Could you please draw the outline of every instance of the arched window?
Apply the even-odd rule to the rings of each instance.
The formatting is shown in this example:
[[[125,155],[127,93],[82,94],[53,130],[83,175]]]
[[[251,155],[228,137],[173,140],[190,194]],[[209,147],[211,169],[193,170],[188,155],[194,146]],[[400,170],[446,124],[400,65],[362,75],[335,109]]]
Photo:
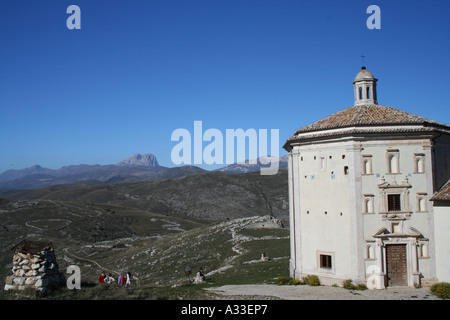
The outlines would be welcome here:
[[[368,86],[366,89],[367,97],[367,99],[370,99],[370,89]]]
[[[374,259],[375,257],[375,249],[373,245],[369,245],[366,247],[366,251],[367,259]]]
[[[391,173],[395,173],[395,169],[394,169],[396,164],[395,163],[395,156],[393,155],[392,154],[389,158],[389,172]]]
[[[427,211],[426,204],[426,199],[424,198],[420,198],[419,201],[419,210],[420,212],[424,212]]]
[[[372,165],[372,155],[368,154],[362,154],[362,174],[366,175],[370,175],[373,174]]]
[[[363,209],[364,213],[374,213],[374,199],[373,195],[364,195]]]
[[[363,98],[363,96],[362,87],[359,87],[359,100],[362,100]]]
[[[416,196],[417,200],[417,211],[422,212],[427,212],[427,194],[424,192],[418,192]]]
[[[388,149],[386,153],[386,172],[389,174],[399,174],[400,172],[400,162],[399,164],[400,157],[400,153],[398,149]]]
[[[399,165],[398,156],[393,154],[394,155],[390,155],[388,159],[389,159],[388,164],[389,165],[388,169],[388,173],[399,173]]]
[[[424,161],[423,157],[417,157],[416,160],[416,165],[417,171],[415,172],[420,173],[424,173]]]
[[[365,204],[364,207],[364,211],[367,213],[371,212],[371,208],[370,199],[365,199],[364,204]]]
[[[428,257],[428,245],[426,243],[422,243],[419,245],[419,249],[418,252],[419,250],[418,254],[419,252],[419,257],[424,258]]]
[[[368,175],[372,174],[372,163],[371,158],[365,158],[363,162],[363,173]]]

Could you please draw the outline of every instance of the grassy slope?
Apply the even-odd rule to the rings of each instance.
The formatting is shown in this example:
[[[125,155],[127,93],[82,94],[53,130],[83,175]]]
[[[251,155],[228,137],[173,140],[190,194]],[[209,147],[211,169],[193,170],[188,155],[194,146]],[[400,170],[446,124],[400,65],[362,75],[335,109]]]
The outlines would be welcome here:
[[[289,231],[285,229],[275,229],[265,217],[254,217],[234,220],[213,225],[201,227],[177,234],[167,235],[158,239],[143,238],[139,239],[122,239],[115,241],[108,241],[71,249],[71,255],[64,254],[65,258],[64,264],[76,264],[81,267],[83,288],[75,293],[63,288],[49,295],[47,299],[156,299],[160,298],[177,299],[182,296],[184,299],[213,298],[201,288],[229,284],[252,283],[274,283],[276,276],[288,276]],[[73,254],[84,259],[94,260],[103,267],[112,271],[131,271],[138,279],[131,289],[122,288],[114,284],[106,286],[98,284],[96,280],[101,270],[98,266],[85,260],[74,258]],[[189,265],[192,269],[191,280],[199,268],[203,268],[206,274],[207,282],[203,284],[191,284],[184,270]],[[252,229],[252,224],[265,219],[265,228]],[[271,260],[263,262],[259,258],[264,251]],[[63,254],[57,251],[60,261]]]
[[[144,239],[149,242],[161,236],[183,232],[203,225],[196,222],[174,217],[169,217],[137,209],[105,204],[91,204],[76,202],[65,202],[49,200],[31,201],[16,201],[0,200],[1,229],[0,236],[0,285],[3,289],[5,277],[11,274],[12,252],[8,250],[25,238],[29,240],[39,240],[53,242],[61,270],[65,270],[69,264],[74,262],[69,259],[65,259],[64,250],[72,252],[93,244],[107,242],[118,244],[119,239],[126,239],[130,241]],[[118,249],[112,251],[114,254]]]

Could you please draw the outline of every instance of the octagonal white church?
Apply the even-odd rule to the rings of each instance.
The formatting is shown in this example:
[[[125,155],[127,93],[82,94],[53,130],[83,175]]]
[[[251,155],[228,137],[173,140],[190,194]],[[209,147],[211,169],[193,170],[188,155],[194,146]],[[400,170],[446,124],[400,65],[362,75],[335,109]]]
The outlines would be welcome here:
[[[338,284],[347,279],[379,289],[389,286],[410,286],[427,285],[439,281],[450,281],[450,253],[449,249],[450,213],[445,204],[437,226],[432,198],[434,194],[446,184],[450,177],[450,126],[386,106],[377,105],[377,80],[364,66],[353,81],[355,101],[353,106],[299,129],[286,142],[284,147],[289,153],[290,242],[290,276],[301,279],[305,275],[317,275],[324,285]],[[438,258],[436,248],[440,247]]]

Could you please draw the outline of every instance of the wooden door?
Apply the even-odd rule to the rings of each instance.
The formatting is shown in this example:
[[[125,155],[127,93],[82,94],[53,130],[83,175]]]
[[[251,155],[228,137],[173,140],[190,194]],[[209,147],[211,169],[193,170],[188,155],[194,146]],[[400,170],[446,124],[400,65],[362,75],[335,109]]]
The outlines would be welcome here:
[[[408,286],[407,275],[407,268],[406,245],[404,244],[397,244],[393,245],[386,245],[387,263],[387,286]]]

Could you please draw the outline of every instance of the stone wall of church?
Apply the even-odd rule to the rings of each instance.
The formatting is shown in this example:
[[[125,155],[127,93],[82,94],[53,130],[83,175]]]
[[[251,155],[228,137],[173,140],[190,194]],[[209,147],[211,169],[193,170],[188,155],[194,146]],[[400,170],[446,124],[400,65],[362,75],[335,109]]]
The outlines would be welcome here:
[[[436,202],[434,207],[435,217],[435,228],[436,248],[435,252],[436,256],[436,275],[439,282],[450,282],[450,245],[449,247],[450,239],[450,233],[448,232],[450,229],[450,219],[448,218],[450,215],[450,201],[440,201]]]
[[[386,244],[406,244],[408,254],[408,286],[418,285],[421,278],[425,282],[434,277],[433,265],[434,253],[433,207],[429,200],[433,196],[432,156],[429,139],[383,139],[379,137],[373,140],[369,139],[352,140],[295,146],[292,152],[299,154],[294,158],[298,167],[292,166],[291,179],[293,179],[293,172],[297,169],[296,180],[290,182],[292,203],[298,203],[291,217],[297,221],[292,232],[291,247],[295,247],[298,252],[290,254],[296,256],[298,261],[291,261],[291,269],[295,267],[297,277],[309,274],[317,274],[323,284],[334,284],[346,279],[364,283],[375,270],[379,276],[380,288],[384,286]],[[388,198],[392,194],[398,194],[401,208],[396,208],[394,213],[389,207]],[[329,259],[332,265],[323,267],[323,259]],[[382,235],[376,235],[380,230],[384,230]]]
[[[297,147],[299,151],[298,162],[298,181],[300,193],[297,200],[300,204],[300,212],[296,212],[297,218],[301,219],[300,230],[296,235],[297,246],[301,246],[301,275],[314,274],[321,276],[321,282],[327,284],[340,283],[341,279],[353,278],[355,271],[352,262],[354,258],[356,246],[352,237],[355,213],[352,199],[354,187],[354,182],[351,177],[354,173],[350,171],[352,166],[348,148],[352,148],[352,143],[310,145]],[[324,259],[328,259],[330,265],[323,265]]]
[[[412,286],[419,281],[419,277],[425,281],[434,277],[432,258],[434,260],[433,239],[434,232],[432,223],[433,215],[433,209],[432,204],[429,200],[433,194],[432,183],[433,179],[432,170],[432,155],[429,140],[384,140],[380,139],[375,141],[367,141],[363,143],[363,150],[361,154],[363,162],[367,160],[371,162],[368,172],[362,172],[362,196],[364,224],[364,236],[366,240],[365,257],[365,269],[369,271],[371,267],[376,267],[385,273],[384,251],[387,244],[406,244],[411,256],[408,260],[408,285]],[[399,208],[392,210],[389,206],[389,195],[399,194]],[[383,229],[385,235],[377,240],[374,234]]]

